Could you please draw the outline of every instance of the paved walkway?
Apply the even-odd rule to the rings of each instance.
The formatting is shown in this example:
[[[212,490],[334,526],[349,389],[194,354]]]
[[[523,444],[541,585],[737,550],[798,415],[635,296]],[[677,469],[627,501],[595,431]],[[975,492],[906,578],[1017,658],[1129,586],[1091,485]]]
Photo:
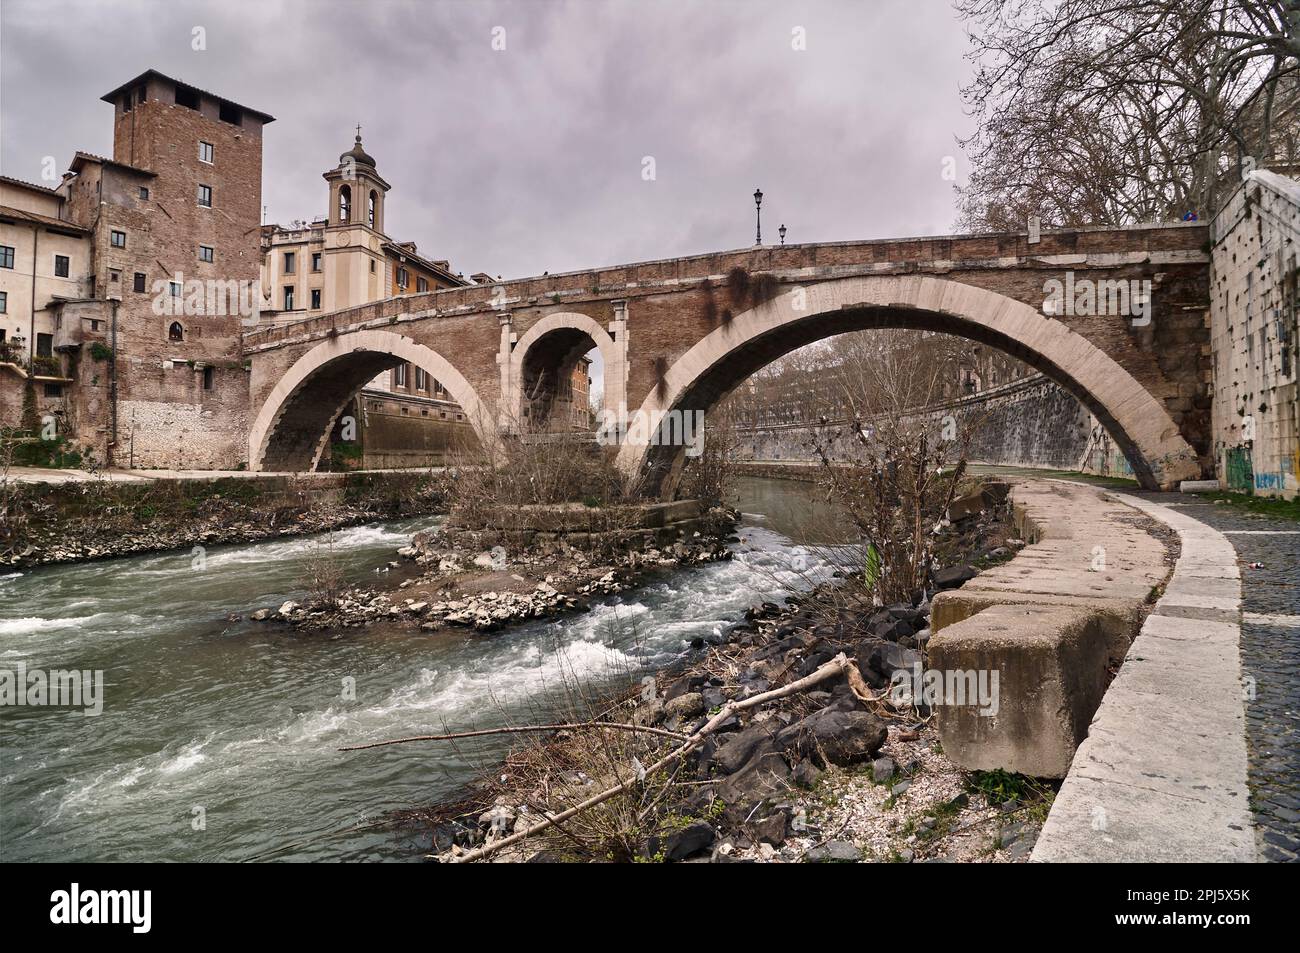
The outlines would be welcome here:
[[[1239,649],[1240,575],[1229,538],[1187,514],[1185,510],[1124,492],[1113,497],[1165,523],[1178,533],[1181,549],[1174,571],[1110,685],[1075,756],[1031,857],[1033,861],[1252,862],[1258,855],[1249,805],[1247,744]]]
[[[1146,494],[1147,498],[1166,504],[1224,534],[1235,548],[1242,581],[1241,663],[1246,683],[1246,718],[1250,790],[1260,856],[1265,861],[1300,862],[1300,523],[1249,514],[1228,505],[1210,503],[1188,494]],[[1251,564],[1262,564],[1262,568],[1250,569]]]

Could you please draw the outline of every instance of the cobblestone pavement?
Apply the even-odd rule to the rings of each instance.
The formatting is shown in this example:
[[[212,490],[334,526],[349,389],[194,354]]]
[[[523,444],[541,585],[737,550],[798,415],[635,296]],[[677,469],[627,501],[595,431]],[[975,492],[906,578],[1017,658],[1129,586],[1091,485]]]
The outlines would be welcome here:
[[[1193,495],[1170,493],[1141,494],[1174,507],[1225,534],[1236,549],[1242,576],[1241,658],[1244,675],[1255,680],[1255,699],[1247,697],[1246,708],[1250,786],[1261,860],[1300,862],[1300,523],[1246,513],[1227,505],[1200,501]],[[1262,569],[1249,568],[1252,563],[1262,564]]]

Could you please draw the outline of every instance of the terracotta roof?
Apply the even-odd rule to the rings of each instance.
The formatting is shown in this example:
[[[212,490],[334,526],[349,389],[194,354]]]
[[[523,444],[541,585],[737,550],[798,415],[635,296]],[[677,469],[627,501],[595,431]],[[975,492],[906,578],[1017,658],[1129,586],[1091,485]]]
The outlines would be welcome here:
[[[385,248],[400,256],[412,259],[422,267],[439,275],[459,286],[465,286],[470,283],[452,274],[449,269],[423,257],[412,250],[416,244],[412,242],[398,242],[390,240],[383,243]]]
[[[17,219],[40,225],[88,235],[90,230],[70,222],[36,213],[5,206],[0,206],[0,217]]]
[[[113,166],[129,170],[144,175],[153,177],[157,175],[152,171],[79,150],[75,154],[72,162],[69,167],[70,171],[77,172],[89,162]]]
[[[151,78],[158,78],[171,83],[175,86],[185,87],[217,101],[226,103],[236,107],[243,111],[259,118],[264,123],[269,123],[275,121],[273,116],[256,109],[244,106],[227,98],[200,88],[162,73],[153,69],[148,69],[140,75],[109,92],[101,96],[101,100],[110,103],[115,103],[117,98],[124,90],[135,87]]]
[[[55,189],[6,176],[0,175],[0,181],[12,185],[47,194],[58,195]]]

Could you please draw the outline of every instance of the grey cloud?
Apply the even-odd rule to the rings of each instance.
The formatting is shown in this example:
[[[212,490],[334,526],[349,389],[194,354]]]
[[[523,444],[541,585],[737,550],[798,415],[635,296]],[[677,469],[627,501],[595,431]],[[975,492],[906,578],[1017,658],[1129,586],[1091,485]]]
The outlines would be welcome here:
[[[355,122],[392,188],[387,230],[467,274],[482,270],[511,277],[747,246],[753,241],[753,188],[764,188],[764,238],[773,241],[783,220],[792,242],[942,233],[953,221],[952,185],[939,177],[943,156],[957,154],[954,136],[970,131],[956,92],[968,74],[963,31],[944,2],[869,2],[499,2],[87,2],[7,0],[0,9],[0,167],[6,175],[35,180],[46,154],[65,167],[75,149],[111,152],[111,111],[97,97],[149,66],[277,116],[265,140],[264,201],[274,222],[325,213],[324,172],[350,144]],[[805,27],[808,50],[791,50],[791,30]],[[206,29],[207,51],[191,50],[193,27]],[[655,157],[657,180],[641,179],[643,156]],[[504,26],[507,50],[491,50],[492,29]]]

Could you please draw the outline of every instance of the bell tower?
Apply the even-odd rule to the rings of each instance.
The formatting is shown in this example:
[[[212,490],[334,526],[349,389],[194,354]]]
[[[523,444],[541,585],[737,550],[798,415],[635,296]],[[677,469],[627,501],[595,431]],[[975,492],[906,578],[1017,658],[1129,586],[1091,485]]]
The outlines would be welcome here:
[[[377,172],[375,160],[364,150],[359,125],[353,147],[340,155],[338,167],[323,173],[331,194],[325,238],[326,275],[323,306],[327,312],[379,299],[385,295],[384,216],[384,201],[390,186]]]

